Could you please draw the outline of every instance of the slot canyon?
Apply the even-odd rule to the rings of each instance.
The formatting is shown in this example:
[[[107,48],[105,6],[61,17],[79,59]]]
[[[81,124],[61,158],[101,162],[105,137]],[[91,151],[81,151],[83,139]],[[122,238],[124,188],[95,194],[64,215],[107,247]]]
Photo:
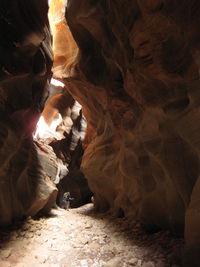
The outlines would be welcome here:
[[[44,0],[0,0],[0,210],[0,267],[27,267],[31,266],[68,267],[182,267],[200,267],[200,130],[198,124],[200,117],[200,94],[197,90],[200,86],[200,2],[196,0]],[[69,199],[65,198],[67,192],[71,192]],[[70,208],[65,206],[70,202]]]

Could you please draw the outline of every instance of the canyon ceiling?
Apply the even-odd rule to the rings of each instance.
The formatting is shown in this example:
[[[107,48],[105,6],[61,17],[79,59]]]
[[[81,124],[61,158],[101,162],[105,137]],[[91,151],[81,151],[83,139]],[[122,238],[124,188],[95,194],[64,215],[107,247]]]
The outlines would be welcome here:
[[[82,105],[83,113],[87,121],[86,137],[83,141],[84,153],[80,169],[87,179],[90,188],[94,195],[94,200],[97,210],[104,211],[109,209],[118,216],[125,215],[131,219],[140,221],[147,230],[169,229],[176,234],[184,234],[185,241],[184,266],[199,266],[200,240],[200,164],[199,160],[200,150],[200,129],[199,125],[200,113],[200,34],[199,30],[200,20],[200,2],[196,0],[101,0],[97,1],[87,0],[68,0],[66,7],[56,10],[56,3],[62,7],[63,1],[51,1],[54,12],[58,12],[58,20],[52,28],[54,56],[52,50],[52,41],[48,20],[48,2],[44,0],[39,1],[33,0],[1,0],[0,5],[0,58],[1,62],[0,77],[0,169],[0,224],[9,224],[12,220],[22,216],[35,215],[39,211],[49,210],[55,202],[57,191],[54,179],[41,163],[41,153],[32,136],[48,95],[49,83],[52,76],[59,79],[65,84],[67,92]],[[53,106],[57,111],[60,107]]]

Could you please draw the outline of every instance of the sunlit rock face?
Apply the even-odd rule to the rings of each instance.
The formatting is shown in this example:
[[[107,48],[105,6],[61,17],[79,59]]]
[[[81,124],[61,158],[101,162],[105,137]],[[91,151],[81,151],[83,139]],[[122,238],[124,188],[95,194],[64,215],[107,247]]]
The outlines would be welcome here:
[[[54,59],[53,70],[54,76],[61,77],[68,77],[71,73],[76,62],[76,58],[78,53],[78,49],[77,45],[74,40],[65,19],[65,8],[68,0],[50,0],[49,3],[50,6],[49,11],[49,19],[52,33],[53,37],[53,43]]]
[[[44,168],[40,165],[39,158],[39,149],[33,142],[32,134],[34,130],[48,93],[48,81],[51,75],[51,68],[53,59],[51,45],[51,38],[48,25],[48,5],[47,1],[29,1],[18,0],[14,1],[0,1],[0,56],[1,60],[0,73],[0,160],[0,224],[8,224],[14,219],[20,218],[27,215],[35,215],[38,211],[47,210],[52,206],[56,198],[57,190]]]
[[[40,161],[46,172],[58,189],[57,204],[62,207],[63,194],[66,192],[70,192],[73,199],[71,203],[71,207],[76,207],[88,202],[91,198],[91,192],[89,189],[87,181],[80,170],[80,166],[83,154],[82,141],[84,139],[86,128],[86,122],[82,112],[82,106],[76,101],[73,98],[62,83],[55,79],[51,79],[49,98],[47,100],[44,109],[38,122],[34,136],[35,142],[40,149]]]
[[[198,266],[198,259],[200,251],[200,232],[199,228],[200,218],[199,166],[200,134],[198,123],[200,115],[199,101],[200,37],[199,30],[200,16],[200,2],[196,0],[178,2],[169,0],[143,1],[130,0],[126,1],[100,1],[68,0],[66,16],[70,30],[79,48],[78,58],[74,58],[75,66],[71,72],[63,68],[57,75],[64,78],[65,83],[73,96],[81,104],[88,123],[87,134],[85,142],[85,150],[82,163],[82,169],[87,178],[91,189],[95,195],[95,204],[98,209],[103,210],[110,209],[117,213],[122,211],[131,218],[140,220],[145,227],[150,230],[162,228],[169,228],[176,233],[181,233],[185,230],[186,249],[185,254],[185,266]]]

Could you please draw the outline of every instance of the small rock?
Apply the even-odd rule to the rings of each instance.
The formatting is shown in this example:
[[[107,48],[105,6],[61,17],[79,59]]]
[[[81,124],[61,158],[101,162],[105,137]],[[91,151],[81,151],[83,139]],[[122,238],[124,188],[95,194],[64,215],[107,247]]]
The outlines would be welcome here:
[[[88,244],[88,247],[91,249],[98,250],[100,248],[99,244],[95,243],[92,243]]]
[[[89,229],[92,228],[92,224],[86,224],[85,227],[85,229]]]
[[[122,265],[122,263],[121,263],[119,258],[112,258],[112,259],[108,261],[105,265],[105,267],[121,267]]]
[[[24,224],[26,225],[23,225],[22,229],[25,231],[29,229],[29,225],[28,224]]]
[[[26,232],[25,236],[23,237],[27,238],[31,238],[35,235],[31,232]]]
[[[24,237],[26,233],[25,231],[21,231],[19,234],[19,236]]]
[[[38,259],[41,264],[45,263],[48,259],[48,257],[46,256],[41,257],[41,255]]]
[[[81,238],[80,240],[83,245],[84,245],[88,244],[88,240],[85,238]]]
[[[88,267],[87,259],[86,261],[85,259],[80,261],[81,267]]]
[[[138,261],[136,258],[133,258],[129,260],[128,263],[128,264],[132,266],[136,266]]]
[[[1,259],[5,259],[9,257],[11,254],[11,250],[10,249],[6,249],[1,251],[0,252],[0,257]]]

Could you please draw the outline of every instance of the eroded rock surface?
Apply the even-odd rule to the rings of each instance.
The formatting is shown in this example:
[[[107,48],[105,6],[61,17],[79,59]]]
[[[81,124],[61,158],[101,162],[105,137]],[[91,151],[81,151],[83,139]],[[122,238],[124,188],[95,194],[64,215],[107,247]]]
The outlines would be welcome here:
[[[66,37],[65,42],[54,42],[55,52],[54,76],[62,78],[71,94],[83,107],[83,112],[88,122],[87,133],[84,145],[85,151],[82,163],[82,171],[87,178],[91,189],[95,195],[95,207],[100,210],[111,210],[119,215],[124,214],[131,219],[138,220],[150,231],[167,228],[181,235],[185,228],[185,266],[199,266],[200,240],[199,222],[200,218],[199,191],[199,118],[200,114],[199,101],[200,38],[199,34],[200,16],[200,2],[196,0],[173,1],[169,0],[134,0],[104,1],[68,0],[66,14],[68,26],[63,18],[57,24],[55,31],[59,39]],[[0,157],[1,162],[0,183],[0,224],[8,224],[14,219],[28,214],[40,193],[48,192],[45,199],[41,197],[41,209],[56,197],[55,188],[44,183],[44,175],[38,161],[37,151],[32,141],[32,134],[48,93],[48,80],[51,75],[52,53],[50,45],[50,36],[47,19],[48,1],[19,0],[10,2],[3,0],[0,4],[0,57],[1,61],[0,82],[0,126],[1,140]],[[65,43],[71,48],[66,50]],[[38,212],[38,205],[36,209],[32,214]]]
[[[82,112],[82,107],[78,102],[74,100],[65,87],[57,86],[51,83],[50,88],[50,94],[47,100],[43,111],[41,115],[42,120],[37,125],[37,129],[35,135],[34,134],[36,143],[40,149],[39,152],[41,164],[46,171],[46,175],[51,178],[51,179],[58,189],[57,203],[61,208],[63,205],[63,194],[66,192],[70,192],[73,199],[71,203],[71,207],[76,207],[82,204],[90,202],[92,194],[88,186],[87,180],[85,179],[84,174],[80,171],[80,167],[83,153],[82,142],[85,135],[86,127],[86,122]]]
[[[37,149],[33,142],[32,134],[34,130],[44,103],[48,94],[48,81],[51,75],[52,58],[51,39],[49,30],[47,17],[48,5],[47,1],[18,1],[0,1],[0,31],[1,31],[0,44],[0,148],[0,224],[6,224],[11,223],[13,219],[28,215],[33,215],[43,208],[47,208],[50,203],[55,202],[57,191],[56,187],[49,180],[39,162]]]
[[[200,46],[199,23],[200,2],[196,0],[179,2],[166,0],[149,1],[99,1],[69,0],[67,5],[66,16],[70,30],[79,48],[78,57],[74,59],[74,69],[66,68],[55,74],[64,79],[65,84],[73,96],[81,104],[88,123],[87,134],[85,142],[85,151],[82,163],[82,170],[87,178],[91,189],[95,195],[95,204],[98,209],[103,210],[110,209],[117,213],[122,212],[131,218],[140,220],[149,231],[167,227],[175,233],[182,234],[185,226],[186,254],[189,261],[184,264],[188,266],[199,266],[199,238],[200,232],[198,228],[200,215],[199,194],[198,186],[199,182],[199,100],[200,96],[198,90],[200,85],[199,76],[200,63],[199,50]]]

